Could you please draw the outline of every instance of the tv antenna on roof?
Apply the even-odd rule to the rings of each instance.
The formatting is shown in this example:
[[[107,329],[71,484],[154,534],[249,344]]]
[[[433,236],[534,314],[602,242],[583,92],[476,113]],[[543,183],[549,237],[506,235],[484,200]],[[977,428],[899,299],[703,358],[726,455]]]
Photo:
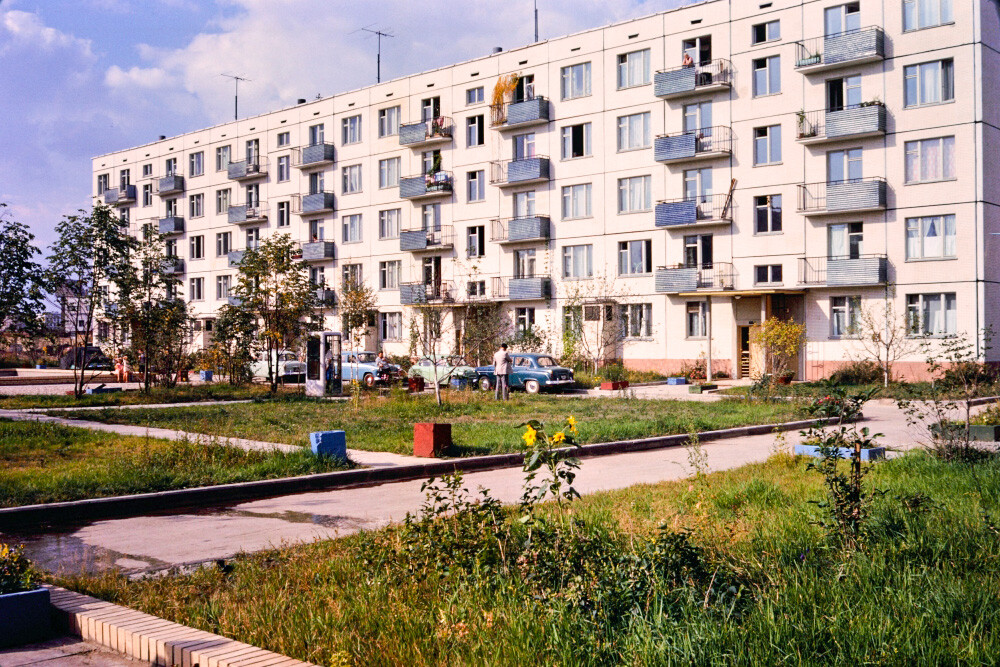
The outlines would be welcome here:
[[[360,28],[352,33],[351,34],[358,32],[365,32],[376,35],[378,43],[377,58],[377,83],[380,83],[381,78],[380,74],[381,40],[382,37],[394,38],[393,34],[376,29],[371,29],[371,25],[369,26]]]
[[[221,76],[233,79],[235,84],[234,107],[234,120],[238,120],[238,86],[240,81],[244,81],[249,82],[249,79],[238,75],[228,74],[223,73]]]

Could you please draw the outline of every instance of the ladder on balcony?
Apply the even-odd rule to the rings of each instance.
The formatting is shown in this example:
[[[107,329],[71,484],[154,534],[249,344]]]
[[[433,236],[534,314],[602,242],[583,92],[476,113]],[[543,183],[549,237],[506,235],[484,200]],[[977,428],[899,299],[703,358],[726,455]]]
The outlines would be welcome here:
[[[737,179],[732,177],[730,186],[724,206],[721,217],[723,220],[727,219],[727,215],[729,212],[732,202],[734,192],[736,185]]]

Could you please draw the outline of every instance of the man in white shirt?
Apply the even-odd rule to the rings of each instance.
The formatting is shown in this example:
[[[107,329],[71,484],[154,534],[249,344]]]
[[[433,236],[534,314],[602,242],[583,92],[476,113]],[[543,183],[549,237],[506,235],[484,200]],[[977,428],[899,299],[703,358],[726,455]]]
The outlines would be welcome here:
[[[495,396],[496,400],[509,400],[509,376],[511,369],[512,361],[510,356],[507,351],[507,346],[504,342],[493,358],[496,380]]]

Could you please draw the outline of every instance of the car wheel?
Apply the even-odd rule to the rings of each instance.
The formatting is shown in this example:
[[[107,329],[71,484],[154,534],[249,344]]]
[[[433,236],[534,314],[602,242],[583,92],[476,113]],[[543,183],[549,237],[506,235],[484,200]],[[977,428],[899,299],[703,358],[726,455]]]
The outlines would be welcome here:
[[[540,384],[538,380],[530,379],[524,382],[524,387],[526,392],[530,394],[535,394],[539,393],[540,389]]]
[[[489,378],[483,375],[479,380],[479,386],[482,391],[488,391],[492,389],[492,384]]]
[[[375,377],[371,373],[363,375],[363,382],[366,387],[370,388],[374,387],[375,383]]]

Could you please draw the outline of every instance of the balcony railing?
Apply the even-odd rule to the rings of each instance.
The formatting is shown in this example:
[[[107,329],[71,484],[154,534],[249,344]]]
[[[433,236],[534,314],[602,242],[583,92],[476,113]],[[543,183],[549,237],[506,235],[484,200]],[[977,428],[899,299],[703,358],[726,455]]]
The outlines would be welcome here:
[[[852,138],[885,135],[887,123],[887,114],[885,106],[880,102],[870,102],[835,110],[822,110],[798,113],[797,138],[801,143],[817,143]]]
[[[400,283],[400,302],[404,305],[423,305],[441,303],[455,303],[457,295],[454,284],[450,281],[442,281],[427,283],[422,282],[406,283]]]
[[[548,99],[543,96],[538,96],[531,99],[501,104],[491,105],[491,126],[499,130],[509,129],[547,123],[550,119],[550,105]]]
[[[658,269],[655,274],[655,292],[671,294],[699,291],[715,291],[732,290],[735,286],[736,273],[732,263],[714,262],[700,266],[683,266],[667,267]]]
[[[447,196],[451,195],[453,188],[453,178],[451,172],[440,171],[412,177],[400,178],[400,197],[413,200]]]
[[[549,240],[551,226],[549,216],[528,216],[513,218],[492,220],[491,229],[491,240],[499,244]]]
[[[882,177],[870,177],[837,182],[804,184],[798,185],[798,211],[808,214],[873,211],[885,209],[887,204],[887,183]]]
[[[302,243],[301,246],[301,259],[304,261],[323,261],[335,259],[335,243],[331,241],[324,241],[318,240]]]
[[[690,225],[731,222],[733,218],[733,204],[729,199],[729,194],[717,194],[691,199],[685,198],[659,201],[655,208],[655,227],[678,227]]]
[[[335,161],[335,146],[331,143],[320,143],[304,146],[299,148],[294,151],[293,162],[293,166],[302,169],[308,169],[327,165]]]
[[[520,159],[496,161],[491,161],[491,183],[499,186],[524,184],[550,180],[550,162],[547,156],[534,156]]]
[[[164,258],[162,268],[163,274],[177,275],[185,273],[185,264],[183,258],[174,256],[172,257],[169,256]]]
[[[162,196],[183,192],[185,188],[184,177],[180,175],[175,174],[160,178],[156,180],[158,194]]]
[[[230,162],[227,169],[229,179],[240,181],[253,179],[266,176],[268,172],[268,157],[260,156],[250,160],[243,160],[236,162]]]
[[[798,274],[799,285],[824,285],[830,287],[860,286],[885,284],[888,279],[888,263],[887,256],[883,254],[868,254],[855,257],[822,257],[800,258],[798,264]]]
[[[104,191],[103,196],[105,203],[109,205],[122,205],[136,201],[136,185],[127,185],[119,188],[111,188]]]
[[[232,224],[253,223],[258,223],[266,221],[268,217],[268,210],[266,202],[259,202],[255,205],[238,205],[230,206],[228,210],[228,222]]]
[[[436,143],[442,143],[450,141],[453,136],[453,120],[448,117],[442,116],[414,123],[399,125],[399,145],[420,146]]]
[[[881,60],[885,58],[885,39],[883,29],[876,27],[868,27],[857,30],[796,42],[796,51],[795,68],[804,72],[819,71]]]
[[[293,212],[299,215],[312,215],[333,212],[335,208],[334,192],[324,191],[303,195],[296,195],[293,199]]]
[[[167,217],[160,218],[158,222],[159,233],[162,234],[184,233],[184,218],[179,216],[165,216]]]
[[[654,144],[654,160],[663,163],[675,163],[705,159],[709,159],[731,155],[733,150],[733,134],[731,128],[727,126],[715,126],[689,131],[675,135],[663,135],[656,137]]]
[[[318,287],[315,293],[317,301],[321,306],[330,307],[336,307],[337,303],[337,299],[335,290],[324,288],[326,287]]]
[[[227,253],[227,257],[228,261],[228,266],[231,268],[237,268],[242,261],[246,251],[238,250],[234,250]]]
[[[491,279],[493,298],[508,300],[541,300],[550,298],[552,293],[552,282],[550,277],[544,276],[535,276],[531,277],[495,277]]]
[[[436,229],[423,229],[401,230],[399,237],[401,251],[436,251],[454,246],[454,231],[452,226],[442,226]]]
[[[654,94],[663,99],[671,99],[718,90],[729,89],[732,84],[733,69],[730,61],[723,59],[715,59],[699,65],[682,66],[656,72],[654,79]]]

